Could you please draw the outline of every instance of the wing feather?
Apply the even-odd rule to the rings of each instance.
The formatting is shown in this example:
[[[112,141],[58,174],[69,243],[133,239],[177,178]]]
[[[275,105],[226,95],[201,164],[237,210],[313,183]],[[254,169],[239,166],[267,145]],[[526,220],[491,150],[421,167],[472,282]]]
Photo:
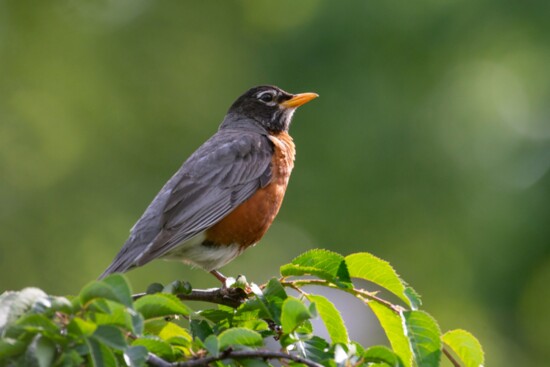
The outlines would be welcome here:
[[[183,242],[202,232],[219,221],[247,199],[259,188],[268,184],[271,178],[271,160],[273,152],[272,144],[266,136],[255,132],[220,130],[194,153],[189,158],[161,190],[132,229],[129,238],[113,262],[101,277],[114,272],[122,272],[136,266],[140,266],[165,254]]]

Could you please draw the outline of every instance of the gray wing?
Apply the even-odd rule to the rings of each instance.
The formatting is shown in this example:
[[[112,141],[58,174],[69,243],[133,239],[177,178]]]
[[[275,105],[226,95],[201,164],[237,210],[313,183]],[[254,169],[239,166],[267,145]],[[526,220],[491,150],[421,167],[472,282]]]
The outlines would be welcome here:
[[[131,230],[130,236],[112,263],[99,278],[115,272],[124,272],[134,267],[143,265],[165,254],[182,242],[195,236],[219,221],[251,196],[259,188],[268,184],[271,179],[271,160],[273,152],[272,144],[266,136],[257,133],[227,130],[221,130],[194,152],[189,158],[160,191],[141,217]]]

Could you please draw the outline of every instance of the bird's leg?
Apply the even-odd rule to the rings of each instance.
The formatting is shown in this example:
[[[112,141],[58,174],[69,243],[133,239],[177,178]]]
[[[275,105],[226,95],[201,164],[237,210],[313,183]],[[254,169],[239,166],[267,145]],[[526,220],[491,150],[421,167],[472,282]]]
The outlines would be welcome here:
[[[213,270],[209,272],[215,277],[222,283],[223,287],[226,287],[226,283],[227,277],[225,277],[222,273],[217,270]]]

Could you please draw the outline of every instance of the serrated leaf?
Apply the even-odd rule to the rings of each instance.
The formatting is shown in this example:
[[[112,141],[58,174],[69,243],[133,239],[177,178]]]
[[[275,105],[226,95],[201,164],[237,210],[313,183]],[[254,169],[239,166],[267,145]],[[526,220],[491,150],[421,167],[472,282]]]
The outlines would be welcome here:
[[[405,367],[412,367],[412,354],[407,336],[403,327],[403,322],[400,315],[389,309],[385,306],[375,301],[370,301],[368,304],[380,323],[381,327],[383,328],[393,350],[400,358],[404,366]]]
[[[258,333],[254,331],[248,329],[242,328],[233,328],[224,331],[218,335],[219,345],[219,350],[225,350],[227,347],[240,345],[245,346],[263,346],[263,340],[262,336]]]
[[[106,346],[94,339],[86,338],[86,343],[88,346],[92,362],[92,366],[97,367],[116,367],[117,363],[113,351]]]
[[[154,354],[163,359],[170,360],[174,360],[174,352],[171,346],[166,342],[159,339],[153,338],[147,338],[143,337],[137,339],[132,342],[132,346],[142,346],[146,348],[149,352]]]
[[[313,275],[333,283],[343,288],[352,288],[351,279],[343,256],[332,251],[317,249],[313,249],[297,257],[289,264],[283,265],[280,270],[282,276],[290,276]]]
[[[132,292],[129,284],[125,276],[121,274],[116,273],[108,276],[101,281],[110,286],[116,295],[120,303],[121,303],[128,307],[132,308]]]
[[[422,304],[421,296],[411,287],[410,286],[406,286],[405,290],[405,294],[409,300],[410,302],[411,309],[415,310],[419,309]]]
[[[406,311],[402,313],[408,339],[416,362],[419,367],[435,367],[439,366],[441,355],[441,347],[440,331],[438,326],[434,319],[427,313],[423,311]]]
[[[467,331],[460,329],[447,331],[442,337],[442,341],[452,349],[466,367],[482,367],[484,363],[484,353],[482,347],[477,338]]]
[[[388,348],[384,346],[374,346],[367,349],[362,355],[364,362],[373,363],[383,363],[388,366],[393,367],[402,367],[403,365],[400,359],[393,351]]]
[[[124,352],[124,359],[127,365],[131,367],[145,367],[148,355],[148,352],[146,348],[142,346],[134,346],[127,348]]]
[[[123,335],[121,330],[114,326],[108,325],[99,325],[96,329],[92,335],[92,337],[104,344],[115,349],[124,350],[128,346],[126,341]]]
[[[297,327],[305,321],[311,318],[311,314],[309,310],[302,302],[297,299],[293,297],[288,297],[283,303],[282,308],[281,321],[284,334],[289,334],[293,332]]]
[[[411,306],[411,302],[405,292],[405,286],[393,268],[388,262],[377,257],[369,253],[363,252],[361,253],[357,253],[346,256],[345,260],[351,277],[367,280],[384,288],[396,295],[408,305]]]
[[[323,296],[319,295],[308,295],[308,299],[316,305],[316,309],[324,323],[333,344],[341,343],[342,344],[349,344],[349,336],[343,320],[339,312],[332,302]]]
[[[182,303],[175,295],[162,293],[158,294],[146,295],[140,298],[134,303],[134,307],[137,312],[141,313],[146,320],[148,319],[173,315],[182,315],[186,316],[190,314],[189,308]]]

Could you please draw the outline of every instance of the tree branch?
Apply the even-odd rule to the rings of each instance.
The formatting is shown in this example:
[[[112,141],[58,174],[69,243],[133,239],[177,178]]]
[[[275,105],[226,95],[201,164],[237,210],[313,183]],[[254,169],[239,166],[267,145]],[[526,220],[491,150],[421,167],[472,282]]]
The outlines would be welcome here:
[[[147,361],[150,365],[157,367],[197,367],[208,366],[210,363],[227,359],[246,359],[251,358],[274,359],[281,359],[290,360],[295,362],[304,364],[310,367],[323,367],[322,365],[299,356],[289,354],[281,352],[266,350],[243,350],[235,351],[231,349],[227,349],[218,356],[211,356],[189,360],[184,362],[169,363],[158,357],[153,354],[149,354]]]
[[[304,279],[288,280],[281,278],[280,281],[281,285],[290,287],[295,289],[296,287],[305,286],[325,286],[331,288],[337,289],[351,294],[357,296],[378,302],[396,313],[399,313],[404,310],[401,306],[393,304],[375,295],[375,293],[366,291],[365,290],[353,288],[354,289],[347,289],[341,288],[334,284],[328,281],[320,279]]]
[[[214,288],[212,289],[202,290],[198,289],[194,289],[188,294],[176,294],[177,297],[182,300],[193,301],[200,301],[213,303],[227,306],[237,308],[249,297],[244,290],[239,288]],[[132,296],[133,300],[136,300],[148,294],[146,293],[139,293]]]

